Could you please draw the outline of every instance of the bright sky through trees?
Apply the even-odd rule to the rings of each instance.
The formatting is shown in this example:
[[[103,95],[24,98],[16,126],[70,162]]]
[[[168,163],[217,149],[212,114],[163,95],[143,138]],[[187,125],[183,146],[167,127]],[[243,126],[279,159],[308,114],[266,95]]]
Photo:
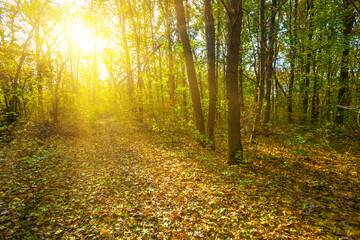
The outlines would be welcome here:
[[[76,48],[79,48],[82,52],[87,53],[92,53],[96,51],[97,51],[97,45],[98,41],[97,37],[92,34],[89,29],[85,26],[84,25],[82,21],[78,20],[72,27],[70,37],[72,42]]]

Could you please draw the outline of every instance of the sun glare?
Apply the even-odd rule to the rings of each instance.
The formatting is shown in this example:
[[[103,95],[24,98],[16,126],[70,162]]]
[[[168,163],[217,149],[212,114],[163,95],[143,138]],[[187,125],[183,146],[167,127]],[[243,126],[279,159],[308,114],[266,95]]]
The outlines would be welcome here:
[[[101,47],[101,40],[91,33],[90,29],[85,26],[81,21],[77,21],[73,26],[71,30],[71,40],[73,44],[73,46],[81,50],[82,52],[87,53],[93,53],[99,51]]]

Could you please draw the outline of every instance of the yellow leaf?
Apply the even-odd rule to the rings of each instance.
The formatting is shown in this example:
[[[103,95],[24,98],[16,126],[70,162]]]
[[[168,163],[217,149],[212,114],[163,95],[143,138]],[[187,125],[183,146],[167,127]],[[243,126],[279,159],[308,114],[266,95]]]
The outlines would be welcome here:
[[[100,231],[100,235],[104,235],[108,233],[107,232],[105,229],[101,229]]]

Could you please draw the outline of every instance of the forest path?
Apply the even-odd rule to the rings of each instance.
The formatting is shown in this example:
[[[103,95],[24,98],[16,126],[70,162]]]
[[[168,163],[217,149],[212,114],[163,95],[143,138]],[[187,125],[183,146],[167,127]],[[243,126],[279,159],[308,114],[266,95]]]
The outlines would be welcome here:
[[[320,239],[324,236],[336,237],[347,236],[357,237],[360,222],[358,194],[359,184],[339,173],[329,172],[317,164],[315,168],[302,164],[310,161],[320,164],[316,159],[310,158],[294,162],[282,152],[282,157],[260,155],[267,163],[254,172],[251,168],[225,165],[221,155],[207,151],[190,143],[182,142],[163,144],[163,136],[140,130],[127,123],[105,120],[92,124],[87,133],[74,136],[54,136],[40,144],[36,140],[19,142],[1,154],[0,183],[0,239],[122,239],[142,237],[142,239],[217,239],[256,239]]]

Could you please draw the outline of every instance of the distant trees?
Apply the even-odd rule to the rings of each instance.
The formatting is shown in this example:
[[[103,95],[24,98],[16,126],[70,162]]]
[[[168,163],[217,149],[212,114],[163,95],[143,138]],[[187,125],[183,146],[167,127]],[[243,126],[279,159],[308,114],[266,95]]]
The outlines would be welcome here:
[[[78,3],[63,5],[52,1],[34,0],[30,1],[4,1],[0,3],[0,128],[4,129],[18,120],[50,120],[57,123],[93,119],[105,112],[111,112],[118,116],[135,116],[137,120],[153,124],[155,128],[178,128],[185,129],[195,126],[197,134],[208,138],[207,145],[214,150],[218,132],[227,127],[229,164],[237,164],[242,157],[241,135],[256,127],[260,130],[263,123],[270,124],[288,123],[295,124],[317,124],[330,123],[351,127],[356,124],[356,112],[352,109],[342,108],[360,105],[359,32],[359,3],[351,0],[327,1],[310,0],[306,1],[292,0],[288,1],[208,0],[199,1],[167,0],[130,1],[126,0],[93,0],[83,4]],[[82,39],[75,39],[71,31],[77,21],[82,21],[89,34]],[[96,43],[89,51],[81,48],[90,42],[95,39]]]

